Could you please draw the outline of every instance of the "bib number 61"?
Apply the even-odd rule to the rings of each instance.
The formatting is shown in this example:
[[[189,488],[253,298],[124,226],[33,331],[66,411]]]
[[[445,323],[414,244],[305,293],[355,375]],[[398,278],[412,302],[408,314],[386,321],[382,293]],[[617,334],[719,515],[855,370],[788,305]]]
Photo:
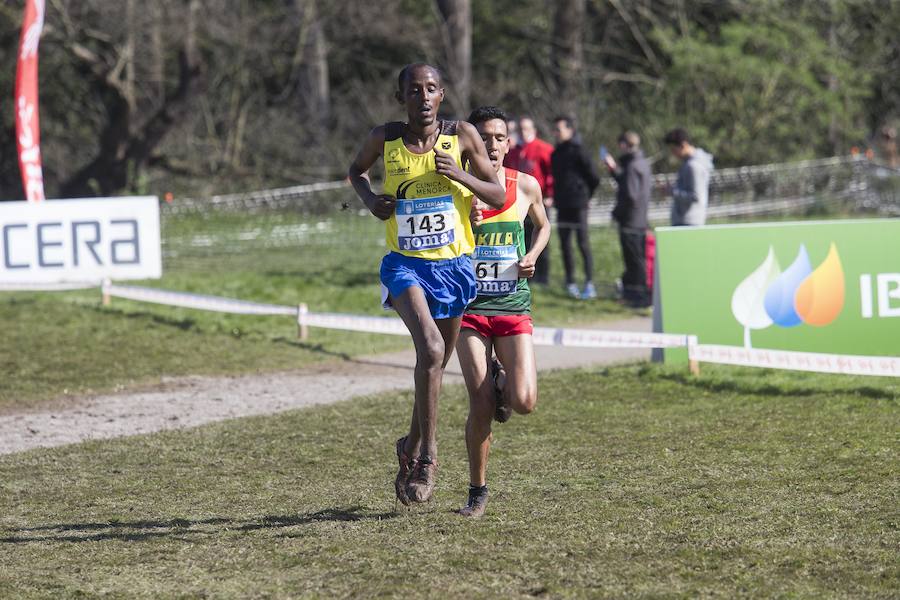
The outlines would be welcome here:
[[[500,264],[496,261],[489,262],[476,262],[475,269],[477,279],[485,279],[490,278],[497,279],[499,276],[499,270]]]

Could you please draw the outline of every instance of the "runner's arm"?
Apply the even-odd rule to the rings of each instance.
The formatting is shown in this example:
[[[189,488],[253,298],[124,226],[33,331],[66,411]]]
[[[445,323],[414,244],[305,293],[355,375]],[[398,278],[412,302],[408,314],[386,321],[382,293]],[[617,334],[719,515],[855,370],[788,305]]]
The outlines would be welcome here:
[[[526,174],[520,174],[518,183],[520,192],[524,194],[528,200],[528,214],[532,221],[534,228],[531,247],[519,262],[520,275],[528,277],[533,276],[537,259],[548,243],[551,235],[551,225],[545,209],[540,186],[535,178]]]
[[[350,167],[348,173],[348,179],[358,196],[373,215],[382,220],[386,220],[394,214],[396,199],[388,194],[377,194],[373,192],[368,172],[381,155],[384,144],[384,126],[379,126],[372,130]]]
[[[463,165],[468,162],[470,173],[460,168],[449,154],[440,151],[435,148],[435,162],[437,172],[465,186],[484,202],[493,208],[502,208],[506,200],[505,188],[498,181],[496,172],[490,163],[484,143],[474,126],[460,120],[457,131]]]

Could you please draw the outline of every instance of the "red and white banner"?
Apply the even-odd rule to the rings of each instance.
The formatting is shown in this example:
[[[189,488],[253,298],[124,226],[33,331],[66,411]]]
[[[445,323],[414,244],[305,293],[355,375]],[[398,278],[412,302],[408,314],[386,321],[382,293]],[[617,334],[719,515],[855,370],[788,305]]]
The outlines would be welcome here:
[[[45,199],[43,182],[40,146],[38,109],[38,48],[44,21],[45,0],[26,0],[18,59],[15,95],[16,121],[16,131],[20,171],[26,199],[32,202],[37,202]]]

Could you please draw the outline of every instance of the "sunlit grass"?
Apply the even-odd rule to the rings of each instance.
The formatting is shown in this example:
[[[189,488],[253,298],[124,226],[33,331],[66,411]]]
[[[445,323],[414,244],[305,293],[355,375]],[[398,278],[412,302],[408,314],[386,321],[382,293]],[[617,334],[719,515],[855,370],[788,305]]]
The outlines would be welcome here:
[[[273,416],[236,420],[181,432],[172,432],[0,456],[0,595],[26,597],[122,596],[137,597],[338,597],[361,596],[422,597],[520,596],[577,597],[669,596],[682,597],[892,597],[900,585],[897,550],[900,540],[897,432],[900,428],[897,381],[709,367],[696,379],[679,369],[644,366],[594,371],[563,371],[541,377],[537,412],[497,426],[488,477],[491,496],[486,517],[473,523],[451,513],[464,502],[468,478],[462,433],[467,403],[461,386],[446,389],[441,402],[438,490],[432,504],[394,513],[392,481],[396,466],[392,445],[408,421],[411,393],[391,394]]]

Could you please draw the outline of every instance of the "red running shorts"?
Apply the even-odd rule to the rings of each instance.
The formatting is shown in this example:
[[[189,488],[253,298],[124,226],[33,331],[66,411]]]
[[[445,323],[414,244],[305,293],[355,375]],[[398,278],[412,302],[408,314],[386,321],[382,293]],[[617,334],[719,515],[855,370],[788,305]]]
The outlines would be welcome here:
[[[475,331],[485,338],[502,337],[526,334],[531,335],[533,331],[533,323],[531,315],[527,314],[513,315],[494,315],[490,316],[465,313],[462,318],[461,327],[471,329]]]

